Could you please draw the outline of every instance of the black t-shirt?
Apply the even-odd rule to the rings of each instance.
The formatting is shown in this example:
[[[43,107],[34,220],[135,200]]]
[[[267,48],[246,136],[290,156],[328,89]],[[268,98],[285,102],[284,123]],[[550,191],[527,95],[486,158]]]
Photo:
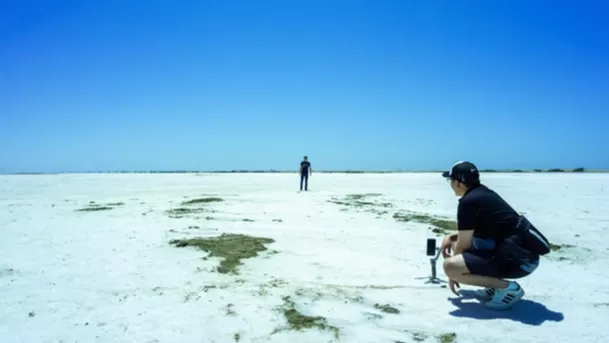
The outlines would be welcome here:
[[[311,165],[309,161],[302,161],[301,164],[301,174],[308,174],[310,169]]]
[[[458,222],[458,230],[474,230],[474,237],[489,239],[500,241],[514,233],[520,215],[503,199],[495,192],[482,184],[469,190],[459,201],[457,218]]]

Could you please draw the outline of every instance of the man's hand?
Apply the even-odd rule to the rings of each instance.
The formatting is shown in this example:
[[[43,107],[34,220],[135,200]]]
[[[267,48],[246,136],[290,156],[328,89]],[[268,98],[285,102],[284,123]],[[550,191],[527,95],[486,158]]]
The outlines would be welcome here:
[[[441,244],[441,248],[442,254],[444,258],[448,258],[451,257],[452,243],[451,235],[449,235],[445,237]]]
[[[461,288],[460,287],[459,283],[451,279],[450,281],[449,279],[449,285],[450,289],[455,295],[460,296],[460,295],[455,289],[455,285],[457,288]]]

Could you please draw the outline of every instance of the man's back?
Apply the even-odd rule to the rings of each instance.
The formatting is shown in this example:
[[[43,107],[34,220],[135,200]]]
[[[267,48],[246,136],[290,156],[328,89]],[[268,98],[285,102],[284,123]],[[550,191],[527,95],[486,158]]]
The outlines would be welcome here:
[[[458,215],[459,229],[474,229],[474,236],[481,238],[488,238],[496,240],[501,240],[515,233],[517,223],[520,215],[502,198],[494,191],[483,185],[480,185],[470,190],[459,200]]]

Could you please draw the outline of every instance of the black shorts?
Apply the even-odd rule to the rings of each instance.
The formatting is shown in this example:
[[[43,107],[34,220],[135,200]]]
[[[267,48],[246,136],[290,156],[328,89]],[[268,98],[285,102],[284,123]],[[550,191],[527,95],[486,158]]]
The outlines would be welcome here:
[[[508,261],[503,261],[497,257],[491,251],[471,250],[467,250],[462,253],[466,265],[470,273],[476,275],[492,277],[496,278],[515,279],[521,278],[530,275],[537,267],[540,261],[538,260],[530,262]]]

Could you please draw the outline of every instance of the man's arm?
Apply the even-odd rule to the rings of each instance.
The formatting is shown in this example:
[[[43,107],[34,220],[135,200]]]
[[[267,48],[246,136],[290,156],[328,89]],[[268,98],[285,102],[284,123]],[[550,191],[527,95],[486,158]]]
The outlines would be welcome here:
[[[312,168],[310,164],[309,165],[309,174],[311,177],[312,173]]]
[[[453,255],[457,255],[468,249],[472,246],[473,236],[477,222],[479,208],[475,202],[468,199],[469,200],[463,200],[459,203],[457,217],[457,234],[455,247]]]
[[[461,254],[464,251],[468,249],[472,246],[473,236],[474,230],[472,229],[462,229],[458,231],[457,236],[455,247],[455,251],[453,252],[453,256]]]

